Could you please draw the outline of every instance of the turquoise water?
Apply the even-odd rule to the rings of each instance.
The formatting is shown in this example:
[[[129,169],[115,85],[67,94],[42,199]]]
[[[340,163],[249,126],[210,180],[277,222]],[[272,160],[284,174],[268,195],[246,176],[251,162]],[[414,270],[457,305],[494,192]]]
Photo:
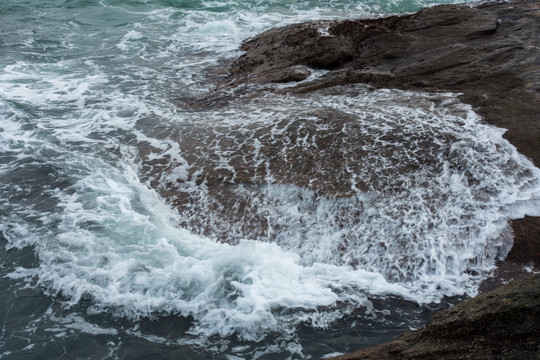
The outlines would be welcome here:
[[[424,94],[354,87],[348,96],[315,95],[298,98],[270,94],[258,99],[240,97],[225,107],[197,111],[182,106],[180,99],[196,99],[211,92],[219,69],[241,54],[238,49],[242,40],[273,27],[314,19],[338,19],[415,11],[423,7],[447,2],[425,1],[21,1],[0,1],[0,299],[0,359],[82,358],[89,359],[145,358],[218,359],[282,359],[319,358],[381,343],[402,332],[421,326],[429,314],[477,291],[478,283],[491,273],[497,257],[504,257],[512,242],[506,220],[539,212],[539,171],[502,138],[502,131],[481,124],[481,119],[451,94]],[[348,197],[338,199],[320,193],[316,179],[279,181],[271,170],[253,177],[253,185],[230,181],[217,192],[202,178],[213,171],[236,172],[238,164],[252,170],[284,158],[272,155],[271,149],[292,149],[312,158],[317,151],[310,142],[283,142],[304,126],[315,139],[340,130],[344,135],[335,141],[347,166],[336,172],[336,182],[348,187]],[[321,111],[344,115],[346,125],[322,119]],[[419,168],[414,173],[396,172],[395,168]],[[321,151],[316,161],[324,164],[326,155]],[[428,153],[416,150],[429,142]]]

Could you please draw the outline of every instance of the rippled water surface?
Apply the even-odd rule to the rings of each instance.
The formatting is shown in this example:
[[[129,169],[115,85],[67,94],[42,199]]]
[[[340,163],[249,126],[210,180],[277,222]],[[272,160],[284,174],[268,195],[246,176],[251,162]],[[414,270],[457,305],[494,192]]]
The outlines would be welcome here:
[[[375,90],[363,85],[319,91],[308,95],[280,95],[271,91],[242,89],[230,102],[203,109],[185,105],[208,94],[220,69],[237,56],[240,41],[269,28],[307,20],[359,17],[408,12],[438,3],[430,1],[118,1],[1,1],[0,7],[0,287],[0,359],[85,358],[278,359],[319,358],[384,342],[404,331],[421,326],[432,312],[477,292],[478,283],[492,272],[496,258],[503,258],[513,243],[507,219],[540,214],[540,172],[502,137],[503,130],[484,125],[470,107],[460,103],[454,94],[424,94],[387,89]]]

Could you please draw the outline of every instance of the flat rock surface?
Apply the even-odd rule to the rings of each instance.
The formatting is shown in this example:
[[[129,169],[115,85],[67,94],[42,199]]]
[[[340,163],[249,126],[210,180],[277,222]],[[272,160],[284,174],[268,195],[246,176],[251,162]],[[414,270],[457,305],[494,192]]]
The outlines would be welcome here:
[[[289,86],[272,90],[287,93],[303,93],[356,83],[367,83],[375,87],[386,87],[429,92],[446,91],[460,93],[460,100],[469,104],[487,123],[506,129],[505,137],[523,154],[540,167],[540,1],[518,1],[514,2],[494,2],[433,7],[411,14],[383,18],[339,21],[319,21],[292,25],[268,31],[246,41],[241,48],[246,52],[233,63],[227,77],[220,82],[217,90],[227,90],[246,84],[267,84],[288,82]],[[540,359],[540,275],[535,275],[468,300],[453,308],[435,315],[423,329],[404,334],[390,343],[335,358],[343,359]],[[540,219],[528,217],[513,221],[515,244],[506,261],[508,271],[519,271],[526,263],[540,265]],[[209,104],[227,100],[214,94],[212,98],[204,100]],[[309,76],[310,71],[319,71],[323,76]]]
[[[228,77],[219,84],[218,89],[226,89],[249,83],[265,84],[289,81],[294,85],[276,91],[303,93],[341,85],[367,83],[377,87],[388,87],[426,91],[449,91],[459,93],[462,101],[472,105],[474,109],[487,123],[506,129],[505,137],[523,154],[532,159],[536,166],[540,166],[540,1],[535,1],[479,3],[475,5],[455,5],[427,8],[413,14],[381,18],[338,21],[318,21],[292,25],[267,31],[245,42],[241,49],[247,52],[232,64]],[[526,264],[531,262],[540,265],[540,218],[528,218],[514,221],[515,245],[508,257],[509,261]],[[293,69],[327,70],[323,76],[294,83],[304,78],[291,76]],[[215,96],[206,102],[213,105],[225,99]]]
[[[293,68],[301,66],[329,70],[327,74],[315,80],[301,83],[285,91],[304,92],[337,85],[356,83],[369,83],[376,86],[432,91],[450,91],[462,93],[461,100],[472,105],[491,124],[508,129],[506,137],[540,167],[540,34],[540,1],[510,3],[488,3],[474,7],[466,5],[442,6],[425,9],[414,14],[376,19],[308,22],[270,30],[245,42],[241,49],[247,52],[232,64],[229,77],[223,86],[233,86],[242,83],[267,83],[284,81]]]

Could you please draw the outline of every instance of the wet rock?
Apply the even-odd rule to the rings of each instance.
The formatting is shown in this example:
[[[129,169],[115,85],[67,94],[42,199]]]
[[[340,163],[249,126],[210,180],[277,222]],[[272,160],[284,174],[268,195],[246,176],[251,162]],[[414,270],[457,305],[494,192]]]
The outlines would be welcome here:
[[[532,158],[536,165],[540,165],[540,92],[540,1],[524,1],[512,3],[482,3],[475,6],[467,5],[439,6],[425,9],[413,14],[374,19],[335,21],[319,21],[292,25],[267,31],[245,42],[241,49],[247,52],[231,65],[228,77],[218,87],[225,88],[248,83],[262,84],[280,81],[276,74],[298,66],[329,70],[326,75],[281,91],[301,93],[339,85],[358,83],[369,83],[375,86],[432,91],[451,91],[461,93],[462,101],[472,104],[488,123],[508,129],[506,136],[523,154]],[[280,79],[290,79],[285,75]]]
[[[439,312],[430,319],[426,326],[416,331],[405,333],[389,343],[334,358],[334,360],[383,359],[540,359],[540,275],[535,275],[465,301],[450,309]]]
[[[277,92],[307,93],[338,86],[344,90],[348,84],[367,83],[375,87],[407,89],[434,92],[455,92],[490,124],[507,129],[505,136],[519,151],[540,167],[540,1],[513,1],[441,6],[424,9],[414,14],[382,18],[339,21],[321,21],[298,24],[270,30],[246,41],[241,48],[246,53],[232,64],[227,78],[219,84],[218,89],[230,89],[242,84],[267,84],[274,82],[276,71],[300,66],[328,70],[324,75],[286,88],[275,88]],[[402,335],[389,343],[335,359],[540,359],[540,274],[468,300],[451,309],[435,315],[423,329]],[[539,217],[513,221],[514,246],[507,258],[518,268],[530,263],[540,265]]]
[[[247,52],[231,65],[228,77],[217,87],[221,89],[235,87],[241,84],[266,84],[274,81],[276,69],[290,68],[300,66],[329,70],[325,75],[277,91],[283,92],[306,93],[337,86],[358,83],[367,83],[373,86],[428,91],[449,91],[459,93],[461,101],[471,104],[487,123],[506,129],[505,137],[523,154],[540,167],[540,1],[516,1],[438,6],[424,9],[414,14],[381,18],[338,21],[318,21],[291,25],[277,29],[272,29],[246,41],[241,48]],[[540,244],[538,240],[540,217],[514,221],[515,244],[508,258],[526,265],[530,262],[540,266]]]
[[[311,71],[307,67],[303,66],[293,66],[282,71],[278,72],[276,78],[272,82],[278,83],[297,82],[302,81],[306,79],[311,75]]]

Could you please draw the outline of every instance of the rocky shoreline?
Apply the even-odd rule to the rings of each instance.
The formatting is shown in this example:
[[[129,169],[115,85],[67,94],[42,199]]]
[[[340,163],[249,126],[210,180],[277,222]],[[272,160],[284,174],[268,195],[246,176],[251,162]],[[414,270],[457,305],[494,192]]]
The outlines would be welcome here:
[[[388,359],[540,359],[540,275],[535,275],[523,280],[515,282],[492,291],[464,301],[452,308],[440,312],[431,317],[426,326],[419,330],[405,333],[389,343],[334,358],[334,360]]]
[[[223,95],[223,90],[237,87],[242,84],[258,84],[291,83],[287,87],[276,90],[280,92],[303,93],[341,85],[364,83],[380,88],[389,87],[419,91],[460,93],[460,100],[473,106],[474,110],[488,123],[507,130],[504,136],[523,154],[530,158],[536,166],[540,165],[540,1],[518,1],[439,6],[425,9],[413,14],[381,18],[340,21],[319,21],[292,25],[267,31],[245,42],[241,49],[246,52],[230,66],[226,76],[219,80],[216,92],[207,98],[197,102],[197,106],[208,106],[226,102],[230,94]],[[514,263],[540,265],[540,218],[528,217],[513,221],[515,243],[506,260]],[[313,70],[326,70],[324,75],[310,81],[309,76]]]
[[[530,158],[536,166],[540,166],[540,1],[516,1],[512,2],[489,2],[428,8],[413,14],[381,18],[338,21],[319,21],[292,25],[267,31],[245,42],[241,49],[246,52],[228,68],[227,75],[219,78],[216,92],[205,99],[198,99],[196,106],[214,106],[228,101],[228,97],[236,96],[227,91],[251,84],[268,85],[287,82],[287,86],[274,86],[272,91],[299,94],[342,85],[365,83],[378,88],[388,87],[419,91],[460,93],[460,100],[470,105],[487,123],[506,129],[505,137],[523,154]],[[514,246],[494,277],[500,279],[486,284],[481,291],[493,289],[503,281],[521,277],[525,279],[484,294],[434,316],[423,329],[400,336],[392,342],[337,359],[419,359],[424,358],[525,359],[540,358],[540,276],[529,276],[523,267],[540,268],[540,218],[527,217],[513,222]],[[310,76],[317,71],[324,75]]]

